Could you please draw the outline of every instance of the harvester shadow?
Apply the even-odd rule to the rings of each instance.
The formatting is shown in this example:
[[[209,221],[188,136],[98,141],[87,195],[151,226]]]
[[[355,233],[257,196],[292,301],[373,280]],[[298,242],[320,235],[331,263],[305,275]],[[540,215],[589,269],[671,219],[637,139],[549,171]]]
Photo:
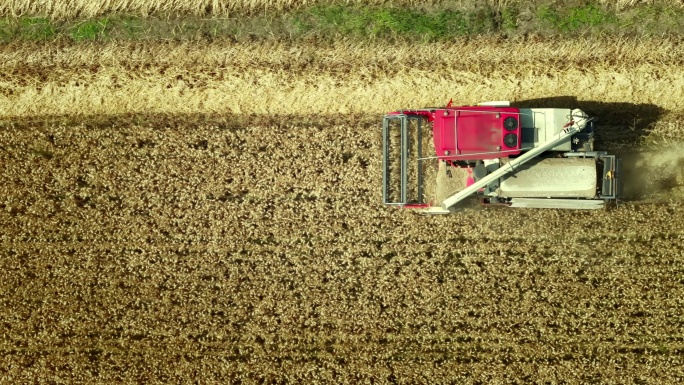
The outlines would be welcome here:
[[[632,150],[648,135],[653,124],[658,120],[665,110],[653,104],[640,104],[621,102],[608,102],[585,100],[579,100],[573,96],[562,96],[545,98],[524,100],[515,103],[516,107],[531,108],[579,108],[594,118],[596,128],[594,148],[598,150],[603,150],[615,153]]]

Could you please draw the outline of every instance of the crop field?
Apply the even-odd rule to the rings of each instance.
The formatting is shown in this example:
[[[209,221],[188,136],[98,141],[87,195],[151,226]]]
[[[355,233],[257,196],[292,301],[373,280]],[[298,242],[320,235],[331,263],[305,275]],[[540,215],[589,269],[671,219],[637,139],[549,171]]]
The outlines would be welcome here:
[[[218,39],[198,41],[8,42],[0,48],[0,382],[110,383],[114,382],[299,383],[681,383],[684,379],[684,104],[684,58],[681,39],[672,36],[649,39],[473,36],[450,42],[315,41],[239,42]],[[451,216],[426,217],[381,205],[381,115],[395,109],[443,105],[451,98],[459,105],[489,100],[513,100],[524,106],[582,108],[598,119],[597,148],[617,152],[624,160],[625,199],[616,207],[594,211],[486,209],[474,204]]]

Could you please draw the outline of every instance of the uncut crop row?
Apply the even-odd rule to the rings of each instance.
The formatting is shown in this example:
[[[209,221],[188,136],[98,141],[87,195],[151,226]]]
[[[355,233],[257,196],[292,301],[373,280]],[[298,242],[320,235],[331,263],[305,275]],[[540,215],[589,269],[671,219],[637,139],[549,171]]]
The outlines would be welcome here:
[[[651,119],[657,112],[684,112],[684,102],[676,91],[684,88],[684,61],[678,40],[620,41],[524,39],[504,42],[484,38],[450,44],[384,45],[342,43],[332,46],[273,44],[258,46],[223,42],[207,43],[113,43],[106,45],[84,45],[60,43],[59,51],[53,51],[50,45],[12,44],[0,47],[0,116],[13,117],[53,114],[74,116],[129,113],[209,113],[306,115],[327,114],[378,114],[397,109],[444,105],[452,97],[456,103],[469,104],[489,100],[522,100],[555,97],[575,98],[584,103],[627,103],[653,107],[637,113]],[[681,137],[682,127],[672,118],[669,123],[650,127],[662,136]],[[616,116],[633,113],[635,109],[625,106],[613,109]]]

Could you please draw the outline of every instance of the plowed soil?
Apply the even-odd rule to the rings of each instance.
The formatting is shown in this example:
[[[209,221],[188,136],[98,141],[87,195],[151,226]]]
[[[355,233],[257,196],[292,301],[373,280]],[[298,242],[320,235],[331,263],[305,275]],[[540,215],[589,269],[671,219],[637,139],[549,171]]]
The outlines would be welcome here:
[[[625,154],[625,180],[630,183],[629,198],[611,209],[590,211],[484,209],[473,206],[451,216],[425,217],[381,205],[381,108],[392,108],[394,93],[377,93],[378,104],[352,99],[335,112],[335,99],[350,90],[361,96],[360,74],[366,61],[354,62],[350,82],[331,65],[307,72],[253,63],[246,73],[296,79],[305,88],[278,88],[286,97],[230,112],[242,100],[258,101],[275,90],[262,84],[244,90],[220,88],[227,78],[194,89],[206,95],[183,106],[163,86],[145,114],[130,103],[154,94],[145,85],[160,79],[158,58],[145,59],[134,69],[91,72],[71,69],[38,49],[47,61],[5,61],[1,104],[6,112],[0,127],[0,326],[0,377],[6,382],[179,382],[192,378],[209,382],[452,383],[501,383],[518,382],[679,383],[684,377],[684,221],[682,157],[675,151],[683,108],[672,87],[682,84],[681,61],[666,59],[651,65],[657,76],[645,79],[618,64],[547,64],[558,76],[535,75],[536,63],[509,79],[522,104],[545,106],[574,102],[603,121],[595,146]],[[543,82],[564,84],[573,76],[599,79],[596,99],[577,89],[520,87],[520,73]],[[398,89],[422,89],[416,104],[434,97],[427,83],[403,84],[411,70],[369,81],[371,93],[382,89],[378,84],[395,84]],[[84,98],[113,73],[133,79],[99,88],[102,99]],[[237,70],[241,56],[226,55],[215,76]],[[319,90],[308,103],[290,104],[303,89]],[[473,99],[493,96],[485,85],[471,88]],[[185,67],[169,67],[164,72],[197,78]],[[212,113],[213,104],[209,94],[219,95],[223,108]],[[315,72],[341,83],[317,84]],[[650,166],[650,154],[660,154],[655,172]],[[41,74],[63,78],[35,82]],[[464,58],[443,62],[466,66]],[[425,81],[440,76],[423,71]],[[68,96],[80,86],[88,92]],[[329,109],[310,110],[316,102]],[[639,183],[648,176],[650,188]]]

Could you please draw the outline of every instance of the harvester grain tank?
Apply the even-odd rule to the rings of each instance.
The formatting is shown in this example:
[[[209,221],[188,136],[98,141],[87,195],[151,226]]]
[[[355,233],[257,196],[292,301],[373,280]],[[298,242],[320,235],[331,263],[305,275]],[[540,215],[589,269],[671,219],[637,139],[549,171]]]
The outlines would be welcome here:
[[[604,151],[594,151],[594,120],[579,109],[559,108],[514,108],[507,102],[491,102],[473,106],[434,108],[398,111],[387,114],[383,121],[383,203],[390,205],[418,209],[425,213],[450,213],[457,204],[473,194],[479,194],[482,204],[512,207],[582,209],[598,209],[619,197],[619,182],[620,160]],[[456,184],[447,180],[457,178]],[[463,187],[456,192],[453,186]]]

